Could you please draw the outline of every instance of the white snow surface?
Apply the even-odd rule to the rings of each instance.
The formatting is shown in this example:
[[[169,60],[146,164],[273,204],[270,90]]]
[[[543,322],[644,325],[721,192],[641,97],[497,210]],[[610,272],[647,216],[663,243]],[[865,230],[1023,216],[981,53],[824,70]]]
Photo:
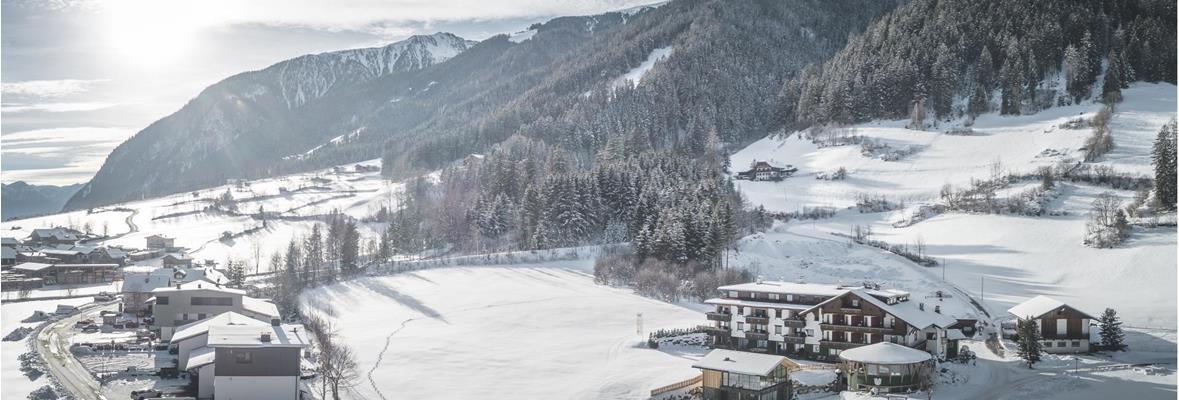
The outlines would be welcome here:
[[[520,31],[509,35],[508,40],[514,43],[521,43],[530,39],[537,33],[537,29],[527,29],[529,30]]]
[[[370,216],[382,207],[396,208],[396,195],[404,186],[382,178],[379,171],[356,172],[355,166],[380,167],[379,159],[364,162],[342,165],[339,172],[329,169],[251,181],[242,187],[226,185],[163,197],[130,202],[96,209],[91,214],[85,210],[0,223],[0,235],[24,239],[33,229],[56,226],[70,226],[80,229],[87,225],[97,234],[105,232],[113,237],[99,244],[137,248],[145,248],[145,237],[157,234],[175,237],[177,246],[186,247],[194,260],[201,261],[207,259],[222,264],[229,258],[245,261],[250,274],[254,272],[256,246],[259,272],[267,271],[270,255],[283,250],[291,238],[308,234],[315,223],[308,219],[330,213],[334,210],[358,218]],[[204,209],[212,204],[212,200],[228,191],[237,201],[238,213],[251,214],[262,212],[277,214],[277,218],[267,218],[264,228],[262,221],[247,215],[232,215]],[[377,237],[377,227],[361,223],[359,227],[363,238]],[[144,265],[159,265],[159,258],[140,262]],[[235,235],[233,239],[221,240],[225,231]],[[138,229],[132,233],[128,220]]]
[[[654,49],[646,59],[638,66],[628,71],[616,80],[615,85],[619,85],[629,81],[636,88],[639,84],[643,76],[655,66],[657,62],[668,57],[672,54],[673,50],[671,46]]]
[[[0,342],[0,398],[7,399],[25,399],[30,392],[49,383],[48,377],[44,375],[35,380],[29,380],[20,370],[19,355],[33,350],[28,343],[34,335],[30,335],[23,340],[19,341],[6,341]],[[90,297],[59,300],[45,300],[5,303],[0,306],[0,336],[6,335],[19,327],[35,327],[40,323],[21,323],[22,320],[32,315],[34,311],[42,311],[51,314],[59,304],[65,304],[77,306],[90,302]]]
[[[930,359],[931,355],[924,351],[893,343],[887,342],[881,342],[876,344],[845,350],[839,354],[840,358],[845,360],[878,364],[911,364],[926,361]]]
[[[1085,184],[1058,182],[1057,196],[1045,207],[1062,215],[1034,217],[1009,214],[942,213],[907,227],[894,227],[901,214],[939,201],[938,193],[946,183],[962,188],[973,179],[988,179],[996,162],[1005,171],[1028,173],[1068,158],[1081,160],[1079,150],[1091,129],[1067,130],[1057,126],[1078,115],[1090,117],[1101,108],[1095,103],[1052,108],[1033,115],[1016,116],[982,115],[974,123],[975,136],[957,136],[905,129],[903,121],[875,122],[854,126],[855,133],[900,147],[913,144],[922,150],[902,160],[892,162],[862,156],[859,146],[820,147],[796,136],[761,139],[731,156],[735,171],[755,160],[774,160],[799,167],[798,174],[781,182],[738,181],[737,185],[750,202],[773,211],[795,212],[805,207],[831,206],[840,209],[854,205],[857,194],[881,195],[893,202],[904,202],[908,210],[863,214],[853,209],[840,211],[834,218],[781,224],[767,233],[744,238],[731,265],[753,267],[771,278],[804,279],[825,282],[873,279],[913,292],[915,301],[934,287],[953,288],[981,301],[992,317],[1007,318],[1006,309],[1037,295],[1048,295],[1087,312],[1098,313],[1106,307],[1115,308],[1128,326],[1175,328],[1176,316],[1176,229],[1135,227],[1127,243],[1109,250],[1084,246],[1085,225],[1092,201],[1102,192],[1111,192],[1129,203],[1134,193]],[[1121,172],[1152,177],[1149,149],[1159,129],[1176,113],[1176,86],[1169,84],[1136,83],[1124,91],[1125,100],[1118,105],[1110,125],[1116,149],[1098,162]],[[845,237],[855,225],[871,227],[873,239],[911,247],[924,241],[926,254],[946,263],[944,285],[941,267],[915,273],[912,263],[902,259],[883,261],[877,250],[848,245]],[[831,171],[843,166],[848,170],[848,179],[833,181],[814,179],[815,173]],[[1040,156],[1045,149],[1055,149],[1064,155]]]
[[[300,298],[307,310],[325,316],[337,327],[343,340],[356,351],[362,380],[347,396],[356,399],[395,395],[408,398],[647,399],[650,389],[699,375],[691,365],[700,354],[673,354],[645,347],[646,334],[636,332],[640,312],[643,330],[692,327],[703,322],[703,314],[685,307],[637,296],[628,291],[595,284],[590,276],[574,270],[539,267],[455,267],[360,279],[311,290]]]

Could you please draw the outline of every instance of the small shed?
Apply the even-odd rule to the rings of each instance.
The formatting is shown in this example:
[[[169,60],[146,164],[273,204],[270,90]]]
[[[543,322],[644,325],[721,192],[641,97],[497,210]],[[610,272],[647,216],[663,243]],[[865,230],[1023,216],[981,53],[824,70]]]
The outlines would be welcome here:
[[[877,389],[881,392],[900,392],[921,389],[929,383],[934,367],[934,362],[931,355],[924,351],[889,342],[882,342],[843,351],[839,355],[842,362],[841,367],[847,378],[848,389],[854,391]]]

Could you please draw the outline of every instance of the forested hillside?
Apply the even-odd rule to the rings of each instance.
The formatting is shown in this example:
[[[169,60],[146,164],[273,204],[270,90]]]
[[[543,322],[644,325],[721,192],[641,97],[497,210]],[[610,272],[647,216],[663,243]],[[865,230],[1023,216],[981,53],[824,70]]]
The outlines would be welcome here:
[[[903,118],[917,109],[939,119],[972,115],[996,110],[1004,114],[1033,113],[1044,108],[1090,100],[1125,87],[1130,81],[1175,82],[1176,54],[1175,2],[1167,0],[1086,1],[974,0],[913,0],[870,26],[830,60],[806,71],[783,88],[784,114],[796,128],[814,124],[860,122],[876,118]]]

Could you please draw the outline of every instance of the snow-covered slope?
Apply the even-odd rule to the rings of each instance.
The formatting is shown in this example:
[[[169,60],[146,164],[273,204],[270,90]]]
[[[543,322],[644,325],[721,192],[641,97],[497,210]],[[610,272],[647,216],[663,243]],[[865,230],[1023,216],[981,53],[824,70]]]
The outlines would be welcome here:
[[[134,248],[144,248],[146,236],[158,234],[174,237],[177,245],[189,248],[193,257],[199,260],[208,259],[221,264],[230,258],[246,262],[253,272],[256,246],[261,271],[268,269],[268,260],[274,252],[284,250],[289,239],[309,233],[314,221],[336,211],[358,218],[370,216],[382,207],[396,207],[395,196],[402,186],[382,178],[379,172],[379,161],[373,160],[312,172],[246,182],[241,185],[225,185],[198,191],[92,209],[0,223],[0,236],[26,238],[32,229],[51,226],[69,226],[111,236],[104,244]],[[227,192],[236,200],[237,215],[207,209],[214,199]],[[375,237],[374,228],[362,223],[359,227],[366,238]],[[224,232],[232,233],[233,239],[222,240]],[[265,227],[258,214],[265,212]],[[158,263],[160,260],[148,260],[146,264]]]
[[[1107,307],[1117,309],[1129,326],[1173,327],[1176,322],[1176,234],[1173,228],[1135,228],[1129,240],[1117,249],[1097,249],[1084,246],[1085,221],[1095,195],[1109,191],[1129,202],[1133,192],[1086,184],[1059,182],[1054,200],[1046,202],[1047,216],[944,213],[904,228],[893,225],[922,204],[936,204],[943,185],[966,186],[973,179],[988,179],[995,170],[1027,174],[1045,166],[1082,159],[1080,150],[1091,129],[1061,129],[1060,124],[1077,116],[1091,117],[1101,105],[1091,103],[1053,108],[1034,115],[1008,117],[990,114],[977,118],[972,135],[961,136],[905,129],[903,121],[886,121],[853,126],[849,132],[898,149],[914,148],[914,152],[898,161],[886,161],[872,155],[864,155],[858,145],[822,147],[798,136],[763,139],[732,155],[733,170],[741,170],[754,160],[770,160],[800,168],[795,176],[780,182],[737,182],[750,201],[775,211],[793,212],[808,207],[848,207],[855,204],[857,195],[867,194],[906,204],[906,209],[893,212],[861,213],[853,209],[839,212],[834,218],[787,223],[760,237],[746,238],[741,245],[740,264],[759,263],[762,271],[792,279],[796,273],[821,276],[806,279],[883,279],[904,287],[909,278],[895,278],[897,269],[877,261],[854,269],[842,268],[808,256],[816,237],[849,241],[831,234],[849,234],[854,225],[870,226],[875,240],[911,246],[924,241],[927,254],[946,262],[946,279],[983,303],[997,317],[1012,305],[1039,294],[1050,295],[1097,314]],[[1176,89],[1175,85],[1138,83],[1125,90],[1125,101],[1119,104],[1110,125],[1116,148],[1096,163],[1131,175],[1152,176],[1149,149],[1159,129],[1176,113]],[[848,171],[846,180],[816,180],[818,174],[829,173],[841,167]],[[781,257],[810,259],[809,268]],[[1021,185],[999,192],[1000,197],[1020,191]],[[934,278],[940,279],[941,270],[932,270]]]
[[[464,39],[450,33],[441,32],[430,35],[417,35],[382,47],[355,49],[302,56],[279,63],[260,72],[274,72],[284,100],[293,109],[326,94],[338,83],[358,83],[393,73],[417,69],[444,61],[466,50],[477,42]]]

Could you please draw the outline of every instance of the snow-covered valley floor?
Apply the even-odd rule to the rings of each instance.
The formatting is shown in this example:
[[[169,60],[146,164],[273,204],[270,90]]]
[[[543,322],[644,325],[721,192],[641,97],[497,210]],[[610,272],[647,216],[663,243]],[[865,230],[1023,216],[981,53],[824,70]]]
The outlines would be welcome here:
[[[634,295],[629,291],[594,284],[592,277],[569,269],[536,267],[456,267],[364,278],[312,290],[300,298],[306,309],[329,318],[348,345],[356,351],[362,379],[348,391],[350,399],[397,398],[645,399],[652,388],[686,379],[698,373],[689,366],[701,355],[647,349],[646,334],[638,335],[639,312],[644,333],[663,328],[687,328],[703,323],[703,313],[691,309]]]

